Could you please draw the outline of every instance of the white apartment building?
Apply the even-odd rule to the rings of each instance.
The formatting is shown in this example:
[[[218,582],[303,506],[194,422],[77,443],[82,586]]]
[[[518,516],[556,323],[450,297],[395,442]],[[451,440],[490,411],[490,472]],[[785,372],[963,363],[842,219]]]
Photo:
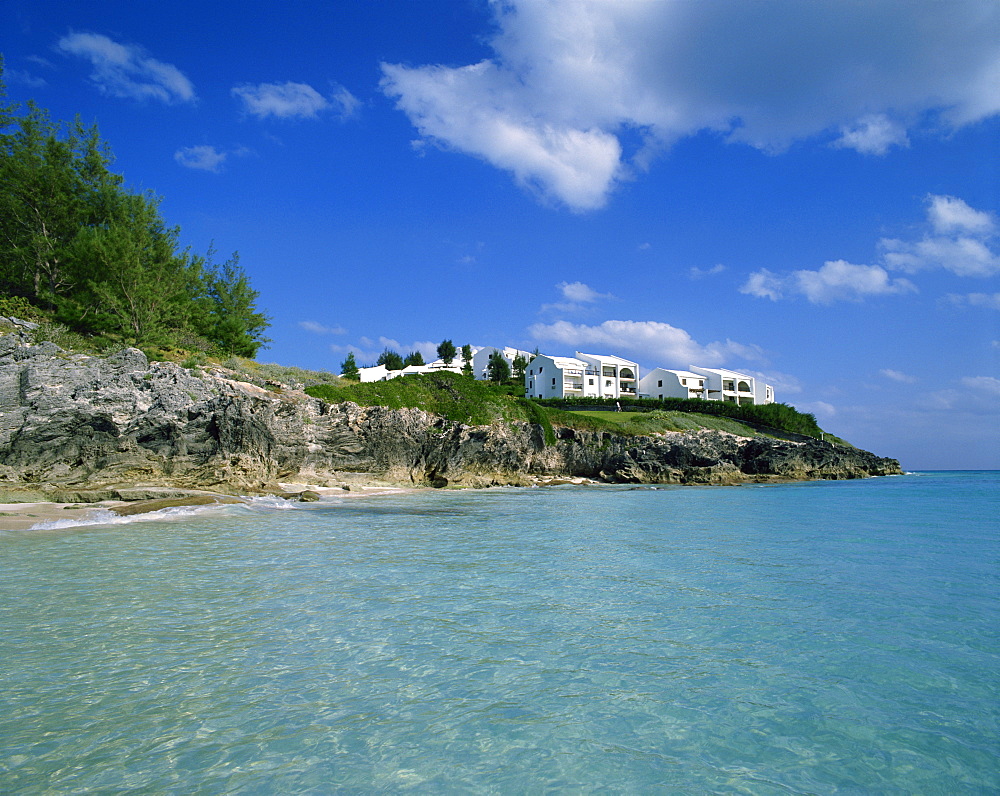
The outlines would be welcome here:
[[[638,392],[638,367],[636,363],[613,356],[585,354],[577,351],[575,357],[560,357],[545,355],[535,356],[529,363],[525,375],[525,393],[527,397],[544,398],[583,397],[606,398],[636,397]]]
[[[385,381],[403,376],[445,371],[457,373],[461,373],[461,365],[454,362],[450,365],[446,365],[440,360],[429,364],[408,366],[399,370],[388,370],[385,365],[378,365],[370,367],[362,367],[358,369],[360,382],[368,382]]]
[[[512,371],[515,358],[520,355],[526,362],[530,362],[535,355],[531,352],[521,350],[511,347],[498,348],[487,346],[478,348],[473,347],[473,355],[472,364],[473,374],[476,379],[485,380],[489,379],[488,368],[490,358],[495,352],[499,352],[503,357]],[[460,351],[455,362],[462,364]]]
[[[742,404],[761,404],[774,403],[774,388],[749,375],[725,369],[703,368],[691,365],[690,370],[697,374],[705,377],[705,398],[709,400],[718,400]]]
[[[705,398],[705,383],[707,377],[690,371],[666,369],[658,367],[646,374],[640,381],[640,396],[660,399],[669,397],[686,399]]]

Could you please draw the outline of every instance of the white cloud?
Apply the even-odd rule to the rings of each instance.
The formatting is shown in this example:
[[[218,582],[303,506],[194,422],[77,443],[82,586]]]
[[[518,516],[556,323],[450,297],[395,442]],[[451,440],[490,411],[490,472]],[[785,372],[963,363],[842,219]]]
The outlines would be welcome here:
[[[747,280],[740,289],[741,293],[748,294],[760,298],[768,298],[775,302],[782,298],[785,287],[785,278],[766,269],[761,269],[750,274]]]
[[[47,81],[26,71],[11,69],[4,69],[3,76],[8,83],[12,85],[20,85],[28,88],[35,89],[43,88],[47,85]]]
[[[596,291],[584,283],[578,281],[571,283],[563,282],[557,285],[558,288],[566,299],[578,303],[592,303],[602,299],[613,298],[612,294],[603,294]]]
[[[909,384],[916,383],[917,379],[914,377],[897,370],[891,369],[883,369],[878,372],[884,377],[896,382]]]
[[[810,302],[825,304],[840,300],[859,301],[869,296],[880,295],[891,295],[916,292],[916,287],[906,279],[891,279],[885,269],[878,266],[856,265],[841,260],[827,262],[817,271],[801,270],[793,272],[792,277],[798,292],[804,294]]]
[[[332,110],[338,112],[344,119],[354,114],[360,103],[349,91],[341,86],[335,86],[332,98],[325,97],[308,84],[292,82],[278,83],[244,84],[232,88],[231,94],[242,101],[247,112],[259,118],[271,116],[278,118],[316,118],[321,112]]]
[[[318,334],[328,334],[339,335],[346,334],[347,330],[339,326],[333,327],[329,327],[314,321],[300,321],[298,325],[305,330]]]
[[[903,6],[896,0],[810,0],[683,2],[620,2],[616,0],[509,0],[491,3],[498,22],[490,59],[460,67],[383,65],[382,87],[426,139],[474,156],[512,173],[519,182],[578,211],[600,207],[616,184],[647,163],[655,150],[703,130],[774,152],[806,137],[839,135],[835,144],[875,155],[906,144],[907,129],[933,111],[946,131],[1000,113],[1000,42],[994,32],[1000,24],[1000,6],[993,0],[910,0]],[[637,154],[625,153],[619,138],[627,131],[643,139]]]
[[[141,99],[153,99],[167,103],[194,101],[195,97],[193,85],[183,73],[174,66],[152,59],[140,46],[120,44],[103,35],[88,33],[72,33],[61,38],[56,47],[65,53],[82,57],[90,61],[94,68],[90,79],[104,92],[113,96]]]
[[[983,293],[970,293],[962,295],[956,294],[950,294],[946,297],[949,302],[958,306],[983,307],[983,308],[1000,310],[1000,292],[991,294]]]
[[[928,219],[936,232],[943,234],[954,232],[961,232],[983,234],[991,234],[996,228],[995,222],[989,213],[975,210],[962,200],[955,197],[939,195],[929,195]]]
[[[984,376],[976,377],[964,377],[960,379],[960,384],[972,390],[978,391],[986,395],[1000,397],[1000,379],[994,377]]]
[[[883,260],[888,267],[910,273],[933,268],[942,268],[962,277],[987,277],[1000,273],[1000,255],[992,250],[991,243],[997,232],[997,223],[990,213],[974,209],[962,200],[951,196],[929,195],[928,200],[927,222],[930,230],[921,240],[914,242],[892,239],[882,239],[879,244],[884,251]]]
[[[218,173],[227,157],[227,153],[217,151],[214,146],[200,145],[180,149],[175,152],[174,157],[175,161],[184,167]]]
[[[709,268],[703,269],[696,267],[691,267],[689,270],[689,275],[691,279],[700,279],[709,276],[713,276],[723,272],[727,269],[723,264],[717,264]]]
[[[566,301],[542,305],[539,312],[555,312],[568,313],[577,312],[599,301],[604,300],[615,299],[614,295],[609,293],[605,294],[600,293],[584,283],[578,281],[573,283],[563,282],[555,285]]]
[[[926,225],[928,232],[916,242],[883,238],[878,245],[882,249],[881,264],[855,265],[842,260],[827,261],[819,270],[799,270],[780,275],[764,268],[751,273],[739,291],[743,293],[776,301],[788,295],[805,295],[812,303],[827,304],[836,301],[861,301],[870,296],[895,295],[917,292],[917,287],[908,279],[891,277],[889,270],[900,270],[910,274],[933,268],[942,268],[959,276],[986,277],[1000,273],[1000,256],[990,247],[997,231],[996,221],[990,213],[974,209],[962,200],[952,196],[930,195],[927,199],[928,205]],[[994,307],[995,297],[981,292],[962,297],[952,293],[947,299],[957,304],[967,302],[974,306]]]
[[[556,343],[574,351],[595,348],[621,355],[632,355],[656,366],[686,367],[691,364],[710,365],[722,364],[734,357],[749,360],[763,360],[763,353],[759,347],[730,341],[699,344],[686,331],[662,322],[646,321],[609,320],[595,326],[576,324],[562,320],[549,324],[535,324],[528,330],[533,339],[547,343]]]
[[[854,149],[864,154],[885,155],[893,146],[906,147],[909,143],[905,127],[899,123],[893,121],[883,114],[875,114],[862,117],[855,124],[841,127],[841,137],[834,142],[834,146]]]
[[[967,413],[977,415],[1000,415],[1000,379],[989,376],[976,376],[974,377],[963,377],[958,381],[962,389],[944,389],[916,398],[916,406],[920,409]]]
[[[352,93],[342,86],[334,84],[331,98],[335,106],[339,106],[339,112],[342,117],[346,119],[355,115],[360,107],[361,103]]]
[[[777,301],[787,295],[804,295],[811,303],[828,304],[838,301],[860,301],[871,296],[904,294],[917,291],[914,284],[903,278],[892,279],[884,268],[879,266],[857,265],[841,260],[827,262],[818,270],[797,270],[786,276],[777,275],[765,269],[752,273],[739,292]]]

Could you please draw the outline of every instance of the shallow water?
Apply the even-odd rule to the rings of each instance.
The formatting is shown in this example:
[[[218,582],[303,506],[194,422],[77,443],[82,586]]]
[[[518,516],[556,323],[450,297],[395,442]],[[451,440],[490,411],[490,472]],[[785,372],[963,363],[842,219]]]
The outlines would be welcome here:
[[[533,792],[976,793],[1000,791],[1000,541],[997,530],[999,473],[933,473],[890,478],[763,487],[672,488],[580,487],[418,493],[295,507],[225,507],[113,525],[0,534],[0,793],[144,792]]]

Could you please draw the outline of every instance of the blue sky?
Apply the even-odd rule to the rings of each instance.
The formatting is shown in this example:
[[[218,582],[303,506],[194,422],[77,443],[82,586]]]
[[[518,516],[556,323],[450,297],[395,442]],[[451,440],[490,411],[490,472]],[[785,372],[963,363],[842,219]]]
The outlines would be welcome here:
[[[163,196],[162,213],[195,251],[238,252],[273,321],[265,360],[335,371],[349,350],[366,364],[385,347],[431,354],[437,342],[507,345],[565,355],[579,349],[631,357],[645,367],[721,366],[766,376],[781,400],[816,414],[824,428],[913,469],[1000,467],[1000,4],[993,0],[837,0],[697,3],[684,0],[422,0],[418,2],[198,2],[6,0],[0,4],[0,45],[11,99],[34,99],[58,118],[97,121],[129,186]]]

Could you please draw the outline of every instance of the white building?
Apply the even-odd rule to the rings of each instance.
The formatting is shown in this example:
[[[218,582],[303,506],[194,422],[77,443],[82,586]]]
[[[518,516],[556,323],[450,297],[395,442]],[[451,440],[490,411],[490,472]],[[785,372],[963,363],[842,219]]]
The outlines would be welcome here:
[[[579,397],[610,398],[636,397],[638,390],[638,367],[636,363],[612,356],[584,354],[576,351],[576,357],[535,356],[529,363],[525,375],[525,393],[527,397],[546,398]]]
[[[485,380],[489,379],[488,368],[490,358],[495,352],[499,352],[513,373],[513,361],[520,355],[527,364],[534,356],[533,352],[524,351],[511,347],[497,348],[488,346],[478,348],[473,347],[473,355],[472,364],[473,374],[476,379]],[[460,351],[456,361],[462,364]]]
[[[440,361],[428,364],[408,366],[399,370],[388,370],[385,365],[378,365],[370,367],[363,367],[358,369],[360,382],[368,382],[385,381],[403,376],[439,372],[443,371],[461,373],[461,365],[454,362],[449,366]]]
[[[703,368],[691,365],[690,370],[697,374],[705,377],[705,398],[742,404],[763,404],[774,403],[774,388],[749,375],[725,369]]]
[[[657,368],[644,375],[640,381],[640,396],[658,399],[669,397],[687,399],[705,398],[705,382],[707,377],[690,371]]]

